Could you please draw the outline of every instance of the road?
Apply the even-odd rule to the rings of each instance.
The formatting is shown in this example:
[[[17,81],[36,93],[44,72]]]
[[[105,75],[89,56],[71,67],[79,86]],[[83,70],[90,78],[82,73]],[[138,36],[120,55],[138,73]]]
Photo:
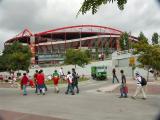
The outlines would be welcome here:
[[[116,92],[97,92],[98,89],[105,87],[112,86],[111,80],[105,81],[97,81],[89,80],[79,84],[80,90],[80,94],[72,95],[64,95],[65,90],[65,86],[60,86],[61,90],[59,94],[53,93],[54,89],[51,87],[49,87],[49,90],[45,96],[37,95],[34,94],[34,90],[30,89],[28,96],[22,96],[18,89],[8,88],[0,88],[0,110],[12,111],[16,112],[20,114],[28,114],[46,116],[54,120],[59,119],[65,120],[63,119],[72,120],[154,120],[160,109],[160,94],[149,94],[147,100],[138,99],[134,100],[130,98],[118,98],[120,93]],[[19,120],[28,120],[26,119],[16,119]],[[0,111],[1,115],[4,111]],[[128,95],[131,96],[132,93]]]

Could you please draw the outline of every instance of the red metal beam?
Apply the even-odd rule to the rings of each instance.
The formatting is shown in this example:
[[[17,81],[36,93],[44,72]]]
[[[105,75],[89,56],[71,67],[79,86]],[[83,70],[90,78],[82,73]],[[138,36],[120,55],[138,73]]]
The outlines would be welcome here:
[[[110,33],[114,32],[112,31],[119,33],[119,34],[124,32],[121,31],[113,28],[103,26],[93,25],[78,25],[76,26],[69,26],[55,29],[50,30],[43,32],[37,33],[34,35],[41,35],[49,33],[56,32],[62,30],[70,29],[75,28],[84,28],[91,27],[92,29],[95,28],[99,28],[111,31]]]

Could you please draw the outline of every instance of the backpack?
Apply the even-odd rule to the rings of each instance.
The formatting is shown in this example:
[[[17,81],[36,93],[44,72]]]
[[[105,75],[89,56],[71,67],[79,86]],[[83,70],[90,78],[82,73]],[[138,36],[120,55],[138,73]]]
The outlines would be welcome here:
[[[145,78],[141,76],[141,85],[143,86],[147,85],[147,82]]]

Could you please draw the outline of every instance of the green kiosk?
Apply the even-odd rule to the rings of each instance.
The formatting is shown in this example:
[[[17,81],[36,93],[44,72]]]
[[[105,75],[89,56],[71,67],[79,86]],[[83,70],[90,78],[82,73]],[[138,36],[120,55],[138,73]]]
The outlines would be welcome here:
[[[92,79],[101,80],[106,80],[107,78],[107,66],[92,66],[91,69],[91,75]]]

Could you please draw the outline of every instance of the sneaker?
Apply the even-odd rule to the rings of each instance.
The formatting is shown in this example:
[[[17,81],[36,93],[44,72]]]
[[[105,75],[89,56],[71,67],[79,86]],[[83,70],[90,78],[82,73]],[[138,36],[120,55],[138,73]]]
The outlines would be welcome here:
[[[119,98],[123,98],[123,96],[119,96]]]
[[[130,97],[135,100],[136,98],[132,96]]]
[[[68,94],[68,92],[65,92],[65,94]]]
[[[146,98],[141,98],[144,100],[146,100]]]

